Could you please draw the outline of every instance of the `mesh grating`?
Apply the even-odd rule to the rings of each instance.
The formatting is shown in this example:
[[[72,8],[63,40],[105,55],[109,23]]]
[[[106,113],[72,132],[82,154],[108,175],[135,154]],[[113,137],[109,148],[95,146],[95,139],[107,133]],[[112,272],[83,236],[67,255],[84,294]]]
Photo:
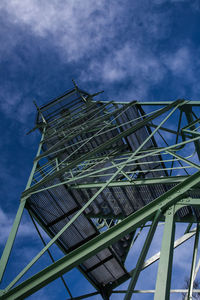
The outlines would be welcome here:
[[[40,108],[43,115],[48,124],[43,146],[43,151],[47,160],[55,167],[56,158],[59,170],[66,168],[65,172],[42,186],[40,189],[67,181],[68,185],[62,184],[54,188],[45,190],[31,195],[28,201],[28,206],[42,222],[47,232],[52,235],[56,235],[73,217],[86,202],[98,192],[99,188],[82,188],[76,189],[76,184],[99,183],[106,182],[117,169],[110,160],[120,163],[126,159],[126,155],[135,152],[149,136],[151,132],[150,128],[146,126],[141,127],[125,137],[119,135],[130,129],[145,118],[138,107],[133,103],[129,105],[117,106],[110,102],[106,104],[96,103],[84,100],[90,95],[85,92],[73,89]],[[125,217],[140,209],[176,185],[174,184],[157,184],[147,185],[143,184],[139,186],[107,187],[101,192],[91,204],[58,239],[60,245],[65,253],[71,251],[99,234],[89,214],[92,214],[94,218],[101,214],[107,220],[111,214],[116,220],[119,215]],[[121,277],[128,274],[123,265],[123,260],[131,242],[132,234],[128,234],[110,247],[103,250],[82,263],[81,268],[94,283],[100,286],[112,283]],[[123,167],[129,179],[163,177],[168,175],[161,156],[150,154],[146,157],[136,159],[134,163]],[[148,151],[153,149],[157,146],[154,139],[150,138],[144,145],[142,151]],[[178,211],[178,217],[184,218],[193,213],[190,207],[185,207]],[[123,173],[116,175],[115,181],[127,180]],[[194,198],[199,196],[199,191],[187,193]],[[41,115],[37,115],[37,124],[42,122]],[[196,216],[200,218],[200,213],[196,209]],[[106,144],[109,140],[113,141],[111,145]],[[73,176],[77,178],[74,184]],[[37,173],[42,173],[40,168]],[[69,165],[73,166],[67,169]]]

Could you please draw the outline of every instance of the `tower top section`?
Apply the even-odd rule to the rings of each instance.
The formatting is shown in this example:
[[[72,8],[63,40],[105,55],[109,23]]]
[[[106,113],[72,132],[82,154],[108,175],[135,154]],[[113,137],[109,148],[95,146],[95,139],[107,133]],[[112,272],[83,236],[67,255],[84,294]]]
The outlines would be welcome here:
[[[36,125],[42,124],[44,120],[47,122],[53,121],[54,119],[58,118],[63,114],[71,113],[76,107],[81,106],[89,102],[92,96],[88,93],[75,87],[65,92],[65,93],[58,97],[37,108],[38,111],[36,119]]]

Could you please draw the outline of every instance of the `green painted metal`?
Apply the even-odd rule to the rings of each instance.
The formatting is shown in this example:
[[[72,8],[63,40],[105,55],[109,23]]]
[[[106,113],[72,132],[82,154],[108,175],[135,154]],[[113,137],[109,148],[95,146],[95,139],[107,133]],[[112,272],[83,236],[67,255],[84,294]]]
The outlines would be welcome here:
[[[176,136],[175,144],[179,143],[178,142],[178,140],[181,134],[180,130],[182,118],[183,112],[182,114],[182,110],[181,109],[179,116],[177,131]],[[172,169],[171,170],[169,176],[170,174],[170,178],[172,176],[173,168],[175,160],[175,158],[173,155],[173,160],[171,166]]]
[[[191,139],[187,141],[182,142],[178,144],[167,147],[153,151],[152,150],[151,155],[154,155],[163,151],[164,149],[165,151],[168,150],[172,149],[181,148],[185,146],[185,145],[194,141],[200,138],[198,137]],[[88,177],[88,174],[84,175],[80,175],[79,177],[73,177],[73,178],[58,184],[52,185],[45,188],[39,189],[34,192],[31,192],[31,194],[40,192],[47,189],[56,187],[63,184],[68,184],[76,180],[77,179],[84,178],[85,176]],[[134,158],[131,160],[132,162],[137,160],[138,159],[144,158],[149,156],[149,154],[143,154],[145,155],[136,156],[138,157]],[[101,170],[90,173],[91,174],[96,174],[103,171],[104,169],[104,168]],[[22,195],[25,196],[29,194],[26,190]],[[105,168],[105,170],[107,170],[113,167],[107,167],[109,168]],[[120,166],[124,163],[119,163],[118,166]],[[34,186],[33,187],[34,189]]]
[[[137,123],[135,125],[114,137],[109,140],[88,153],[76,159],[65,167],[58,171],[48,176],[48,178],[45,178],[40,182],[29,188],[29,190],[24,192],[23,194],[24,196],[31,193],[36,190],[42,185],[60,175],[67,171],[67,170],[72,169],[78,164],[101,151],[107,147],[108,147],[120,139],[125,137],[133,133],[140,128],[141,128],[147,124],[154,119],[166,112],[175,107],[175,109],[179,106],[183,105],[185,101],[179,100],[178,100],[174,102],[154,113],[152,115]],[[162,125],[161,123],[160,126]]]
[[[4,291],[0,291],[0,299],[24,299],[57,278],[61,276],[73,268],[77,267],[87,259],[116,242],[127,234],[132,234],[132,240],[137,229],[144,227],[147,221],[151,221],[152,223],[135,268],[120,278],[100,289],[92,282],[97,292],[73,298],[69,291],[70,299],[82,299],[100,294],[104,300],[108,300],[112,293],[125,293],[125,300],[131,299],[132,293],[155,293],[155,300],[169,299],[173,250],[188,239],[194,235],[194,230],[190,231],[192,222],[196,223],[195,216],[189,216],[182,220],[174,213],[185,206],[200,207],[200,199],[184,196],[191,189],[198,189],[200,185],[200,171],[191,176],[189,171],[193,168],[200,170],[200,166],[192,161],[193,155],[185,157],[178,152],[190,143],[194,143],[197,152],[200,156],[199,138],[200,134],[195,127],[200,119],[193,120],[192,107],[200,106],[200,102],[183,100],[154,102],[141,102],[135,101],[131,103],[121,102],[111,102],[98,101],[99,106],[96,108],[91,95],[85,96],[75,83],[75,89],[86,106],[83,108],[81,103],[71,111],[71,115],[65,115],[65,119],[47,121],[45,117],[46,108],[36,107],[42,124],[38,127],[44,131],[26,188],[22,195],[21,203],[9,238],[0,262],[0,278],[2,278],[14,241],[21,218],[24,207],[29,208],[25,200],[31,195],[66,185],[69,191],[84,189],[97,189],[92,197],[75,214],[71,219],[55,236],[51,236],[51,240],[13,280]],[[116,224],[91,240],[67,254],[59,260],[54,262],[49,266],[23,282],[16,285],[22,277],[45,252],[49,252],[49,248],[55,243],[60,247],[59,238],[96,199],[107,187],[134,187],[141,188],[145,185],[154,190],[154,185],[167,184],[178,184],[144,207],[127,217],[118,215]],[[134,290],[140,272],[160,259],[155,292],[151,290]],[[148,129],[148,137],[132,152],[122,147],[99,157],[97,156],[120,140],[128,141],[127,137],[143,127]],[[159,171],[168,170],[170,175],[177,170],[184,170],[187,175],[146,178],[139,177],[149,169],[144,169],[142,159],[160,155],[159,164],[167,165],[153,170],[154,174]],[[130,107],[135,107],[139,105],[153,107],[158,106],[158,109],[150,112],[137,119],[133,126],[132,120],[119,124],[113,121]],[[145,262],[146,255],[150,245],[159,220],[163,220],[165,214],[165,224],[161,251]],[[73,155],[80,149],[95,137],[101,138],[103,128],[107,133],[116,128],[118,134],[87,153],[73,159]],[[65,159],[58,161],[59,155],[66,149],[71,149],[64,144],[76,137],[77,133],[81,134],[90,133],[91,136],[84,138],[80,143],[77,139],[74,143],[77,148]],[[186,234],[174,243],[174,222],[190,222]],[[155,134],[160,134],[167,147],[156,147],[146,150],[142,149],[153,138]],[[191,299],[193,282],[196,274],[195,267],[197,249],[196,234],[188,295]],[[177,130],[168,127],[168,123],[164,125],[178,109],[180,111]],[[71,129],[69,124],[75,124],[77,118],[84,118],[88,116],[88,107],[93,109],[93,116],[87,120]],[[63,137],[45,152],[42,148],[43,143],[53,140],[59,134]],[[116,216],[112,214],[96,214],[89,213],[86,218],[95,218],[99,217],[116,220]],[[112,291],[118,286],[130,278],[129,290]],[[39,166],[37,162],[50,155],[58,155],[50,161]],[[174,143],[168,143],[164,136],[164,132],[170,134],[176,139]],[[182,116],[185,112],[188,124],[181,129]],[[65,175],[59,184],[52,184],[52,180],[63,175]],[[58,120],[62,126],[55,133],[53,128]],[[132,244],[130,242],[122,261],[124,262]],[[95,167],[104,162],[110,162],[107,166],[100,168]],[[44,225],[30,210],[30,212],[46,231]],[[127,124],[132,125],[127,129],[120,129]],[[155,121],[160,118],[159,125],[151,123]],[[181,164],[186,162],[187,166],[182,165],[177,167],[175,163]],[[153,159],[148,162],[149,166],[155,163]],[[106,175],[108,179],[102,182],[101,178]],[[98,182],[93,181],[95,177],[100,178]],[[179,292],[184,290],[178,289],[170,292]],[[132,178],[135,171],[138,178]],[[91,180],[84,184],[84,179]],[[125,168],[132,168],[129,172]],[[84,274],[89,281],[90,277]],[[103,114],[106,108],[107,113]],[[155,130],[150,131],[150,127]],[[179,138],[183,140],[178,142]]]
[[[169,105],[175,102],[176,101],[137,101],[137,104],[146,106],[164,106]],[[192,106],[200,106],[199,100],[195,101],[188,101],[188,104]],[[117,104],[127,104],[130,102],[124,101],[118,101],[112,100]],[[102,103],[106,103],[109,101],[99,101]]]
[[[23,192],[22,195],[23,197],[31,195],[31,194],[40,192],[47,189],[56,187],[63,184],[68,184],[76,180],[77,178],[73,178],[58,184],[52,185],[46,188],[39,189],[37,188],[54,178],[58,175],[57,171],[56,173],[49,176],[49,177],[33,186],[29,189]],[[154,155],[162,152],[163,151],[174,149],[178,149],[177,150],[182,148],[186,145],[195,141],[199,139],[199,134],[198,137],[190,139],[174,145],[163,148],[160,148],[152,151],[150,155]],[[150,153],[146,153],[148,154],[139,155],[131,160],[132,162],[142,158],[148,157]],[[65,172],[63,171],[70,168],[69,166],[67,167],[62,169],[61,171],[61,173]],[[102,170],[93,172],[93,174],[96,174],[103,171],[103,168]],[[84,178],[82,177],[87,176],[89,175],[85,175],[81,176],[81,174],[78,178]],[[119,163],[118,166],[120,166],[124,163]],[[105,169],[107,170],[112,167],[109,167]]]
[[[154,299],[154,300],[158,300],[163,299],[168,300],[170,295],[171,274],[172,268],[173,252],[174,234],[175,230],[174,217],[174,206],[168,208],[166,212],[165,220],[165,224],[162,243],[161,250],[161,252],[159,264],[158,271],[157,275],[156,288]]]
[[[174,243],[174,249],[178,247],[195,235],[195,229],[191,230],[193,231],[184,234],[181,238],[177,239]],[[146,260],[142,266],[141,271],[147,268],[154,263],[160,259],[160,252],[157,253],[147,260]],[[116,288],[120,285],[127,281],[130,278],[126,276],[125,276],[118,281],[111,285],[110,288],[112,290]],[[132,277],[135,271],[135,268],[129,272],[131,276]],[[134,289],[133,294],[135,291]]]
[[[191,131],[192,130],[196,129],[195,128],[195,124],[193,119],[192,110],[192,106],[190,105],[188,105],[183,108],[187,119],[189,124],[190,124]],[[194,143],[196,150],[199,160],[200,162],[200,145],[199,140],[195,141]],[[194,136],[193,134],[192,132],[192,136]]]
[[[13,246],[21,219],[23,213],[27,198],[22,197],[21,200],[14,222],[10,233],[5,247],[0,261],[0,282],[2,281],[3,275],[5,271],[8,260]],[[33,177],[35,171],[37,166],[37,163],[35,162],[32,169],[27,183],[26,188],[27,189],[30,187]],[[45,129],[44,127],[43,132],[41,139],[41,143],[40,143],[37,151],[37,155],[41,152],[42,144],[42,142],[44,138],[46,127]]]
[[[25,190],[30,188],[31,184],[34,174],[35,171],[37,166],[37,162],[34,162],[33,165],[33,167],[30,174]],[[44,139],[46,131],[46,125],[43,129],[41,140],[39,144],[36,156],[37,157],[40,153],[41,152]],[[22,196],[21,200],[23,201],[24,199]]]
[[[21,297],[26,297],[52,281],[73,268],[102,249],[110,245],[116,241],[121,237],[137,228],[142,224],[151,219],[156,213],[159,208],[162,211],[166,209],[181,199],[186,191],[198,185],[200,181],[200,170],[155,200],[134,213],[113,227],[70,253],[50,266],[10,290],[6,289],[3,296],[0,299],[12,299],[14,294],[17,300]],[[170,215],[167,215],[167,220],[171,220]],[[167,229],[167,235],[169,232]]]
[[[34,217],[34,221],[35,219],[37,223],[52,240],[53,236],[53,235],[48,232],[46,228],[42,222],[38,217],[38,216],[35,215],[34,212],[32,212],[29,208],[29,213],[32,217],[33,219]],[[93,285],[94,288],[98,291],[99,291],[99,289],[97,285],[95,285],[93,281],[91,281],[90,277],[85,274],[85,273],[83,274],[83,270],[79,267],[78,266],[79,271],[84,275],[90,284]],[[55,241],[54,245],[55,244],[63,253],[63,249],[61,245],[58,241]],[[64,254],[67,255],[67,252],[64,251]]]
[[[2,255],[0,262],[0,283],[2,279],[4,274],[9,257],[14,243],[20,222],[24,209],[25,205],[25,201],[24,201],[20,203],[19,208],[16,215],[11,231]]]
[[[22,276],[32,267],[34,263],[38,261],[38,260],[54,243],[62,234],[85,210],[97,197],[108,185],[123,169],[126,165],[135,155],[135,153],[133,153],[121,167],[117,169],[117,170],[110,178],[105,184],[105,185],[100,188],[94,195],[69,221],[51,240],[32,260],[7,287],[8,290],[19,281]]]
[[[150,228],[146,239],[139,258],[135,269],[134,270],[131,280],[129,284],[127,292],[124,298],[124,300],[130,300],[132,296],[133,291],[137,282],[139,276],[145,259],[151,243],[155,232],[157,227],[157,225],[161,211],[162,210],[158,210],[153,220],[152,224]]]
[[[63,145],[63,144],[77,136],[77,131],[70,136],[68,136],[64,139],[61,142],[57,143],[53,146],[47,151],[46,151],[42,154],[37,156],[35,160],[37,161],[44,157],[53,152],[54,149]],[[135,105],[135,101],[132,102],[127,105],[127,106],[120,108],[113,113],[107,114],[105,117],[101,118],[101,122],[111,119],[109,118],[114,115],[115,117],[121,115],[119,114],[128,108],[126,107],[129,107]],[[97,120],[96,118],[93,123],[91,125],[95,127],[99,122],[98,118]],[[84,128],[78,133],[80,134],[88,131],[88,128]],[[102,131],[102,129],[107,127],[107,125],[104,125],[103,128],[101,127],[100,131]]]
[[[195,233],[196,229],[194,229],[190,232],[186,233],[181,237],[174,242],[174,249],[178,247],[195,235]],[[147,268],[153,264],[160,259],[160,252],[157,253],[147,260],[146,260],[142,266],[141,271]],[[125,282],[130,278],[126,276],[123,277],[125,278],[121,278],[118,282],[116,282],[110,286],[111,291],[112,290],[116,288]],[[129,272],[131,276],[132,277],[135,272],[135,268]],[[133,290],[133,294],[135,291],[136,290]]]
[[[43,244],[43,246],[46,246],[46,243],[40,232],[38,227],[34,219],[31,214],[29,214],[33,223],[34,226]],[[66,289],[70,297],[70,299],[72,299],[72,295],[69,288],[64,279],[62,275],[60,277],[62,282]],[[52,262],[56,262],[55,261],[50,251],[49,250],[48,248],[47,252]]]
[[[165,151],[168,153],[181,160],[184,162],[185,162],[189,165],[197,169],[198,170],[200,170],[200,166],[197,164],[179,155],[171,151]]]
[[[173,176],[171,177],[154,178],[138,179],[132,180],[131,182],[129,181],[115,181],[111,182],[108,186],[110,187],[114,187],[133,186],[148,185],[152,185],[160,183],[162,184],[171,183],[178,183],[182,181],[188,177],[186,176]],[[76,189],[91,188],[98,188],[102,187],[105,183],[106,182],[100,182],[96,183],[89,183],[72,185],[70,188]]]
[[[189,232],[193,224],[194,223],[189,223],[185,231],[185,234]]]
[[[142,294],[154,294],[155,292],[155,290],[134,290],[133,293]],[[171,288],[170,293],[184,293],[188,291],[185,289],[172,289]],[[126,290],[116,290],[118,291],[113,291],[113,294],[123,294],[127,292]],[[193,291],[196,293],[200,293],[200,289],[194,289]]]
[[[193,287],[195,272],[195,268],[197,256],[198,247],[199,239],[199,232],[200,226],[199,228],[199,223],[197,223],[195,238],[194,245],[192,261],[190,276],[188,292],[185,298],[188,300],[192,300]]]

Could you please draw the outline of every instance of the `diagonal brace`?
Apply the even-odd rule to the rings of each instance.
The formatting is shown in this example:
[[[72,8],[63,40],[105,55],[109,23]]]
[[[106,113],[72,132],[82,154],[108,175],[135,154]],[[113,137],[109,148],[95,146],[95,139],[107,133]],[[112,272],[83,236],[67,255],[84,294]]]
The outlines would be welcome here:
[[[172,205],[179,201],[188,190],[198,185],[200,181],[200,170],[159,197],[147,205],[108,230],[70,253],[64,257],[52,264],[50,266],[31,277],[9,291],[4,291],[4,295],[1,296],[0,299],[18,299],[26,297],[30,295],[68,271],[77,266],[90,257],[94,255],[106,247],[111,245],[125,235],[131,232],[147,221],[154,217],[158,209],[165,210]]]

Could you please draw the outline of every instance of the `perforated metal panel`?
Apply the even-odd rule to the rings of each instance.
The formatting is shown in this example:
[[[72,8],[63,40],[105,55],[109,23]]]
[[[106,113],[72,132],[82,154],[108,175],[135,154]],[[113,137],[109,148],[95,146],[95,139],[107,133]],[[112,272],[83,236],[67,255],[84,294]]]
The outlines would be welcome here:
[[[88,200],[98,192],[98,188],[82,188],[76,189],[76,184],[84,184],[107,181],[116,169],[109,159],[111,155],[120,162],[127,154],[134,153],[138,148],[151,134],[150,128],[146,126],[141,127],[129,135],[115,140],[109,147],[102,147],[109,140],[114,138],[144,119],[139,105],[115,105],[111,102],[106,104],[95,103],[85,100],[90,95],[82,91],[71,90],[64,95],[54,100],[40,108],[48,124],[47,132],[44,141],[43,150],[48,152],[47,158],[55,169],[55,157],[61,169],[74,162],[79,161],[74,167],[45,184],[40,189],[56,184],[60,185],[48,190],[41,191],[31,195],[28,201],[28,207],[41,221],[47,232],[54,236],[60,231]],[[119,215],[124,218],[146,205],[173,187],[176,184],[144,184],[139,186],[107,187],[100,193],[92,203],[58,239],[59,244],[65,253],[69,252],[100,234],[89,215],[97,216],[102,215],[105,219],[111,215],[117,219]],[[132,234],[129,234],[110,247],[103,250],[84,262],[80,267],[95,284],[101,286],[110,283],[128,274],[123,265],[125,255],[130,244]],[[148,157],[135,159],[135,169],[130,165],[125,166],[124,171],[132,177],[132,172],[140,178],[164,177],[168,175],[161,155],[149,155]],[[142,151],[151,149],[157,146],[156,141],[152,138],[143,146]],[[80,175],[83,170],[87,176],[78,176],[76,181],[72,184],[60,184],[72,176]],[[182,218],[192,213],[190,207],[184,207],[177,214]],[[115,181],[127,180],[121,173],[116,176]],[[200,191],[188,193],[193,197],[199,197]],[[91,152],[91,162],[84,158]],[[43,122],[38,114],[37,123]],[[97,159],[104,158],[97,163]],[[91,175],[91,168],[95,175]],[[42,173],[41,168],[37,173]],[[199,210],[195,214],[199,216]],[[104,167],[105,171],[101,172]]]

